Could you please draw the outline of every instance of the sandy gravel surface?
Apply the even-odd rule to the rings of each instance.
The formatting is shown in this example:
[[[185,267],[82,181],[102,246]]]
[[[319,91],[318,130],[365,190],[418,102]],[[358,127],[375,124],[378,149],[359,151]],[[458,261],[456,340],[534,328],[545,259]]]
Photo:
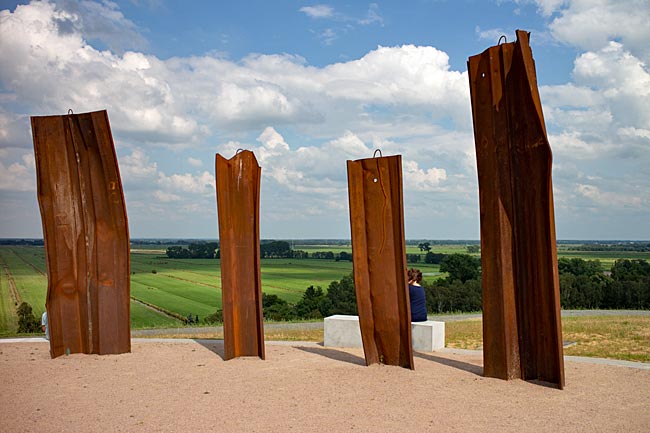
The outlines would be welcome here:
[[[650,432],[650,370],[567,361],[565,366],[566,388],[562,391],[538,384],[517,380],[509,382],[482,377],[482,360],[480,354],[457,354],[447,351],[416,354],[414,371],[388,366],[365,366],[362,349],[330,349],[311,343],[266,344],[267,359],[246,358],[224,361],[222,342],[134,342],[131,354],[105,356],[77,355],[50,359],[47,342],[0,343],[0,432],[403,432],[449,431],[456,432],[598,432]]]

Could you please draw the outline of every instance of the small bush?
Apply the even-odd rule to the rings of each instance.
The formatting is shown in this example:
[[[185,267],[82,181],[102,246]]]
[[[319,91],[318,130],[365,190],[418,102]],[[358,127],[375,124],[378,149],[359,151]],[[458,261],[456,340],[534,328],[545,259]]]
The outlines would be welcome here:
[[[204,318],[204,322],[207,324],[222,324],[223,322],[223,309],[219,309],[214,313],[210,315],[209,315]]]
[[[41,332],[41,328],[40,321],[34,317],[33,310],[30,304],[23,301],[17,309],[18,321],[18,333],[34,333]]]

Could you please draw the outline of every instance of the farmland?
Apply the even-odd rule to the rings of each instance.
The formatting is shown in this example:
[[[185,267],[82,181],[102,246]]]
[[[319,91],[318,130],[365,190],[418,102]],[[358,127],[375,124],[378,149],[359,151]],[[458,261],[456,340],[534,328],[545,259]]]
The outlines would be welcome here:
[[[164,248],[147,245],[133,245],[131,256],[131,320],[132,328],[170,327],[181,326],[182,322],[177,317],[191,316],[202,318],[215,312],[221,305],[221,289],[219,259],[170,259],[165,256]],[[34,246],[0,246],[0,335],[14,335],[17,328],[16,301],[27,301],[33,308],[35,316],[39,318],[44,310],[47,288],[46,265],[43,247]],[[274,294],[290,303],[300,300],[305,289],[311,285],[327,288],[330,282],[340,279],[352,271],[352,262],[323,259],[261,259],[262,290],[268,294]],[[564,247],[558,249],[559,257],[577,257],[589,260],[600,259],[602,270],[608,270],[617,258],[635,258],[650,259],[650,252],[584,251],[571,251]],[[311,254],[316,251],[346,252],[351,253],[351,245],[301,245],[296,242],[292,249],[306,251]],[[421,263],[409,264],[421,269],[426,280],[441,276],[439,265]],[[434,245],[431,251],[435,253],[463,253],[467,251],[465,245]],[[407,254],[425,255],[417,246],[407,246]]]
[[[201,318],[213,313],[221,306],[221,288],[219,260],[211,259],[169,259],[159,250],[151,250],[135,247],[131,257],[131,328],[168,327],[181,326],[183,322],[160,312],[162,310],[186,317],[190,315]],[[0,335],[15,335],[17,322],[15,303],[11,288],[15,286],[19,299],[32,305],[35,316],[39,318],[44,310],[47,287],[46,267],[43,247],[9,246],[0,246],[0,331]],[[351,262],[345,261],[306,259],[266,259],[261,262],[262,286],[264,293],[274,294],[291,303],[297,302],[309,285],[327,287],[331,281],[340,279],[352,270]],[[435,267],[429,265],[430,271],[435,273]]]

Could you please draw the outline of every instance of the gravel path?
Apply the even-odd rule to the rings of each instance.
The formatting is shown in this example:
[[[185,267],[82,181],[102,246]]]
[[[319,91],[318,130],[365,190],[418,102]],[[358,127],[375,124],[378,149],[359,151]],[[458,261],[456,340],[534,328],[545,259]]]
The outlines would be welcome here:
[[[507,381],[483,377],[481,354],[454,351],[420,352],[415,353],[415,370],[377,365],[365,367],[362,349],[331,349],[312,343],[267,344],[266,359],[242,358],[224,361],[223,343],[219,341],[170,340],[139,342],[134,340],[131,353],[119,355],[73,355],[50,359],[46,342],[5,343],[0,345],[0,432],[210,432],[407,432],[650,432],[650,370],[568,361],[565,365],[566,387],[562,391],[540,383],[517,380]]]

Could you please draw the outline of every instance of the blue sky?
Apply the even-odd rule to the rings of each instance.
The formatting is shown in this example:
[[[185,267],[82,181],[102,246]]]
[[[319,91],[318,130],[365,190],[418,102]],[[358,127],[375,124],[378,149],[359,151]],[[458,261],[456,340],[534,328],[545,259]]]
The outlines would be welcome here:
[[[406,2],[208,1],[179,2],[166,0],[10,2],[0,0],[0,166],[0,237],[41,237],[29,116],[107,109],[113,130],[133,237],[218,237],[214,188],[214,154],[231,157],[238,148],[253,149],[262,167],[261,233],[262,238],[349,238],[345,160],[370,157],[376,147],[386,155],[402,154],[406,237],[436,239],[479,239],[477,182],[466,59],[495,44],[502,33],[512,42],[515,29],[529,30],[542,102],[554,158],[554,185],[558,239],[650,239],[650,45],[650,0],[617,2],[609,0],[419,1]]]

